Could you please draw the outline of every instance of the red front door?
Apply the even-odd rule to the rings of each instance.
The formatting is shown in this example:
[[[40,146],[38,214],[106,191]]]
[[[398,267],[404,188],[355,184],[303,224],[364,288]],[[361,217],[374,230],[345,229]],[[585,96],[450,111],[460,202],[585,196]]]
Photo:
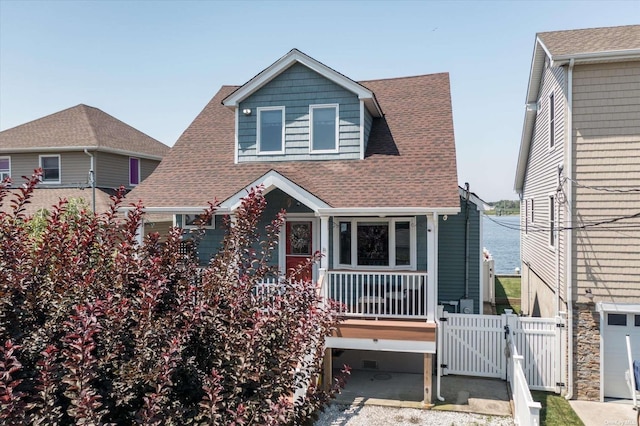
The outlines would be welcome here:
[[[312,268],[310,267],[303,270],[294,275],[292,270],[296,270],[300,263],[304,262],[312,256],[313,226],[311,221],[288,221],[286,224],[286,274],[288,278],[300,279],[308,281],[312,280]]]

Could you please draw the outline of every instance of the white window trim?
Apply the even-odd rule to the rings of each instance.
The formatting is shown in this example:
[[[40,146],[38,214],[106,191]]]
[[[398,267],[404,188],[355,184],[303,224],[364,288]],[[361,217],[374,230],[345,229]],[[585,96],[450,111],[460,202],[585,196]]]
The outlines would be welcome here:
[[[339,104],[313,104],[309,106],[309,150],[310,154],[315,154],[338,153],[339,151],[339,130],[340,126],[339,109]],[[313,150],[313,111],[316,109],[320,109],[322,108],[334,108],[336,116],[335,119],[335,148],[333,149]]]
[[[548,96],[548,131],[549,135],[548,144],[548,151],[554,151],[557,144],[556,131],[557,125],[556,100],[553,90]],[[552,143],[552,135],[553,137],[553,146]],[[553,126],[553,132],[552,129],[552,124]]]
[[[181,224],[182,224],[181,228],[186,230],[197,229],[198,229],[198,225],[187,225],[186,222],[186,214],[182,214],[181,217]],[[215,221],[216,217],[214,214],[211,219],[212,225],[208,226],[204,226],[203,229],[215,229]],[[198,215],[202,214],[201,212],[199,213],[187,213],[189,214]]]
[[[61,184],[62,173],[61,156],[58,154],[47,154],[45,155],[39,155],[39,166],[43,171],[43,175],[41,178],[40,183],[45,185],[50,184]],[[49,158],[51,157],[57,157],[58,159],[58,166],[59,174],[58,172],[59,177],[57,181],[46,181],[43,179],[44,175],[44,171],[43,164],[42,159],[45,158]]]
[[[547,226],[549,229],[549,234],[547,234],[547,241],[549,249],[555,252],[557,248],[558,244],[558,233],[556,229],[558,228],[557,195],[556,193],[549,193],[547,198],[548,202],[548,207]],[[551,226],[551,216],[553,210],[553,229]],[[551,232],[553,232],[553,243],[552,245],[550,239],[551,237]],[[553,204],[550,202],[553,197]]]
[[[3,174],[7,174],[8,177],[11,177],[11,157],[9,156],[0,156],[1,161],[2,160],[6,160],[5,159],[9,161],[9,166],[8,170],[6,169],[0,169],[0,182],[3,181],[5,176],[3,176]]]
[[[141,159],[137,157],[129,157],[129,186],[137,186],[141,181]],[[131,159],[136,159],[138,162],[138,183],[132,183],[131,180]]]
[[[528,233],[529,220],[530,210],[530,199],[526,198],[525,200],[524,198],[525,206],[525,212],[524,231],[524,232],[525,237]]]
[[[415,217],[392,217],[388,218],[376,217],[333,217],[333,263],[335,268],[349,270],[408,270],[413,271],[417,270],[417,242],[416,221]],[[357,265],[357,226],[358,222],[384,222],[388,223],[389,229],[389,257],[390,265],[385,266]],[[409,222],[410,234],[410,265],[395,265],[396,254],[395,233],[395,222]],[[339,222],[351,222],[351,264],[340,264],[340,237]]]
[[[276,106],[274,107],[257,107],[257,120],[256,124],[257,144],[257,155],[276,155],[285,153],[285,129],[286,125],[285,116],[285,106]],[[261,115],[262,111],[276,111],[280,110],[282,114],[282,128],[281,147],[281,151],[261,151]]]

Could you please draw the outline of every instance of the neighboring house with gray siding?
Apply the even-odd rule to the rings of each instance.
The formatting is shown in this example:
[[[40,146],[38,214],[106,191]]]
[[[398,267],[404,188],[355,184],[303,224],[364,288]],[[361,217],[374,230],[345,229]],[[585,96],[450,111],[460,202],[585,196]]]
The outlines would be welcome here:
[[[525,118],[514,187],[521,197],[522,305],[524,315],[545,316],[568,315],[568,356],[566,392],[572,397],[595,400],[607,397],[630,398],[624,377],[627,363],[624,335],[631,335],[634,359],[640,359],[640,200],[640,25],[538,33],[536,38],[527,94]]]
[[[123,186],[129,191],[149,176],[168,152],[169,147],[96,108],[81,104],[76,106],[0,132],[0,178],[11,178],[13,187],[21,185],[23,176],[31,176],[35,169],[41,168],[43,173],[31,203],[27,205],[27,213],[33,213],[42,208],[49,209],[62,198],[83,198],[89,207],[95,203],[96,212],[106,211],[109,207],[109,197],[114,194],[115,189]],[[2,206],[5,211],[9,206]]]
[[[286,209],[287,217],[273,261],[283,276],[314,252],[323,253],[321,260],[304,278],[319,281],[325,294],[344,303],[346,320],[327,342],[329,362],[333,348],[338,353],[366,351],[369,363],[384,367],[389,358],[382,353],[405,353],[414,360],[419,372],[430,364],[436,349],[436,306],[445,301],[461,301],[459,308],[475,314],[481,310],[481,202],[458,188],[449,78],[447,73],[402,78],[356,82],[297,50],[293,49],[242,86],[223,86],[193,122],[152,175],[128,195],[131,200],[142,200],[148,212],[174,212],[176,224],[188,227],[215,197],[220,203],[213,222],[207,225],[198,253],[204,264],[219,250],[225,230],[223,215],[233,215],[248,187],[264,185],[267,206],[262,225],[268,224],[278,210]],[[431,399],[431,374],[425,373],[425,399]]]

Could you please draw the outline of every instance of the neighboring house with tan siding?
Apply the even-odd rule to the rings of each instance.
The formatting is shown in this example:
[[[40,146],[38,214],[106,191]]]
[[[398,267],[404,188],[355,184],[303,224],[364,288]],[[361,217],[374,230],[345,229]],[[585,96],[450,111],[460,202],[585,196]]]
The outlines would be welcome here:
[[[134,188],[152,173],[171,148],[104,112],[96,108],[81,104],[0,132],[0,178],[10,177],[15,188],[23,182],[22,176],[31,176],[35,169],[43,168],[43,176],[31,203],[27,205],[27,213],[31,214],[42,208],[49,209],[62,198],[82,198],[98,212],[106,211],[115,189],[122,185],[128,190]],[[3,211],[9,206],[2,206]]]
[[[623,376],[627,367],[625,335],[631,335],[634,360],[640,358],[640,208],[640,25],[538,33],[536,38],[527,94],[525,118],[514,187],[521,197],[522,306],[525,316],[568,316],[568,356],[566,393],[580,399],[631,398]]]

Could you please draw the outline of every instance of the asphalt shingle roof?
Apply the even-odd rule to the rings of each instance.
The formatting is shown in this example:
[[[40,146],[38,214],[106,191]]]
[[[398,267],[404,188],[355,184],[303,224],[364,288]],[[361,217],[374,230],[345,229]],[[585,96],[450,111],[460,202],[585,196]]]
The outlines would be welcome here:
[[[538,33],[538,36],[553,56],[603,52],[608,51],[630,50],[640,48],[640,25],[630,25],[628,26],[609,27],[546,32]]]
[[[162,157],[169,151],[169,147],[99,109],[81,104],[74,107],[66,109],[4,131],[0,132],[0,154],[4,150],[51,148],[69,148],[73,147],[102,148],[131,152],[157,157]]]
[[[181,207],[204,206],[211,200],[223,201],[271,170],[276,171],[335,208],[372,207],[432,207],[459,208],[455,147],[449,78],[447,73],[359,82],[373,92],[386,116],[374,119],[367,150],[364,160],[348,160],[234,163],[234,112],[220,104],[238,86],[223,86],[183,134],[152,175],[130,193],[128,198],[134,200],[141,199],[146,207]]]

